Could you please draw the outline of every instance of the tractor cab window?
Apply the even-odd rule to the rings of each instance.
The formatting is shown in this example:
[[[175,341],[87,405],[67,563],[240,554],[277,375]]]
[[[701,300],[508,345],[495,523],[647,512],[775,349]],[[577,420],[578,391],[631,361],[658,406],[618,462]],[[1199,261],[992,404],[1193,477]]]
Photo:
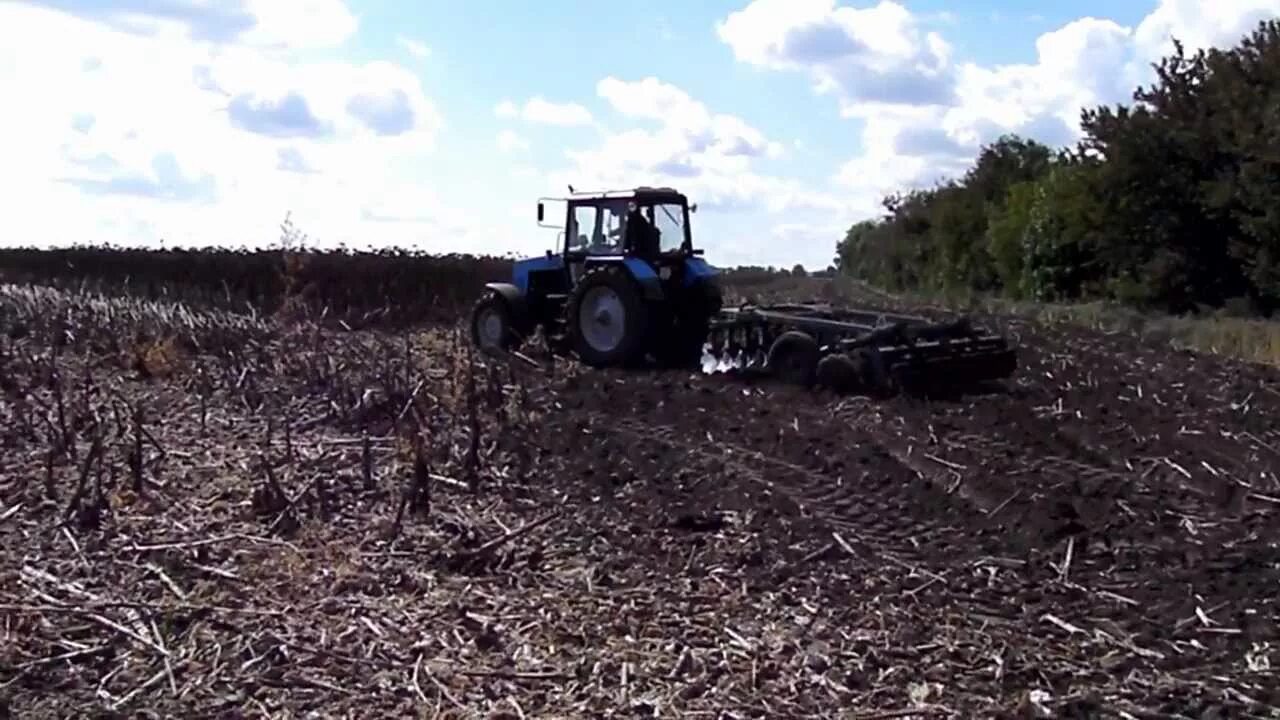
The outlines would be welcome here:
[[[617,252],[621,251],[625,237],[626,217],[626,207],[622,205],[615,205],[603,209],[604,215],[604,231],[610,247]]]
[[[679,251],[685,242],[685,218],[684,209],[678,204],[656,204],[651,209],[652,213],[651,220],[659,235],[658,241],[659,251],[664,254]]]
[[[595,255],[617,254],[622,252],[625,207],[617,208],[607,206],[581,205],[574,208],[573,217],[573,225],[569,230],[568,251],[572,253],[585,253]]]

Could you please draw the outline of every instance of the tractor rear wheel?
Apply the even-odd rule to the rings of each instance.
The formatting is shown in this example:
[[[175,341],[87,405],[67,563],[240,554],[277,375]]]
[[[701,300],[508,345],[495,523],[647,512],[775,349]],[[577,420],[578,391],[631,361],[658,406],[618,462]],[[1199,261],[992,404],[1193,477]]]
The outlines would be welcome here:
[[[505,350],[515,348],[519,343],[512,321],[510,310],[502,297],[490,291],[477,300],[472,310],[471,321],[471,331],[473,343],[482,350]]]
[[[595,368],[628,365],[642,358],[645,353],[644,341],[647,336],[649,317],[648,309],[637,285],[621,266],[609,265],[590,269],[580,280],[568,300],[568,331],[575,351],[583,362]]]
[[[779,336],[770,347],[767,360],[769,371],[775,376],[787,383],[807,387],[812,386],[815,381],[820,352],[817,342],[811,335],[800,331],[788,331]]]

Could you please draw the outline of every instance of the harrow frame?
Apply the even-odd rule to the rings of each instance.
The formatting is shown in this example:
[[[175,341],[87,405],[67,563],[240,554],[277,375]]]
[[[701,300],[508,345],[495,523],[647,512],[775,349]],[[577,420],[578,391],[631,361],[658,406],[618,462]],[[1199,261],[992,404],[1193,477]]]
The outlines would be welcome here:
[[[837,307],[818,303],[791,303],[771,305],[749,304],[720,310],[708,323],[706,354],[714,361],[730,360],[732,368],[762,367],[782,380],[802,385],[824,385],[841,391],[860,390],[883,392],[952,388],[1008,378],[1017,370],[1017,353],[1004,335],[975,325],[965,315],[950,322],[935,322],[920,316]]]

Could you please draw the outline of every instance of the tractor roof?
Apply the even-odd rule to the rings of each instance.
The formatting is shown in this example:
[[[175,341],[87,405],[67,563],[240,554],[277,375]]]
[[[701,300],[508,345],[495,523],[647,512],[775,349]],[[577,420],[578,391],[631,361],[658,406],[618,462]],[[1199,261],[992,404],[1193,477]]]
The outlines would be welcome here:
[[[638,201],[659,202],[672,202],[682,204],[687,204],[686,196],[674,188],[668,187],[660,187],[640,186],[635,188],[607,191],[582,191],[572,192],[569,201],[577,203],[589,203],[594,200],[619,199],[634,199]]]

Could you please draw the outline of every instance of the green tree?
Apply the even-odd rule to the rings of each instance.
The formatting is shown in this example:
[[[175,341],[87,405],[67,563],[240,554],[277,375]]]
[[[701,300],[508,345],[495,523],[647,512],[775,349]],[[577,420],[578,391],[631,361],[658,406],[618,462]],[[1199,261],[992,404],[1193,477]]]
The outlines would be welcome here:
[[[887,289],[898,290],[918,287],[922,284],[929,261],[928,241],[930,225],[928,210],[933,192],[916,190],[908,193],[891,195],[883,200],[886,217],[861,221],[851,226],[837,246],[836,266],[841,273]]]
[[[1031,204],[1027,211],[1027,221],[1022,236],[1022,260],[1020,286],[1027,297],[1043,301],[1057,301],[1081,299],[1097,292],[1105,277],[1105,269],[1100,262],[1097,248],[1103,237],[1102,206],[1097,202],[1096,175],[1099,163],[1081,160],[1055,166],[1030,188]]]
[[[978,190],[959,183],[953,183],[940,188],[933,197],[929,208],[930,228],[928,239],[932,261],[929,271],[928,285],[940,289],[951,291],[967,288],[986,290],[993,286],[994,273],[983,241],[986,230],[985,204]]]
[[[1127,301],[1177,311],[1192,310],[1201,305],[1218,306],[1243,295],[1264,305],[1274,305],[1280,296],[1280,157],[1275,150],[1280,139],[1280,23],[1264,22],[1235,48],[1187,54],[1181,44],[1155,67],[1157,81],[1134,92],[1134,107],[1100,108],[1083,112],[1084,147],[1105,159],[1100,175],[1100,193],[1114,237],[1101,248],[1112,275],[1112,293]]]
[[[1000,137],[993,143],[981,149],[973,167],[966,175],[963,182],[964,187],[977,193],[985,204],[1003,199],[1012,185],[1042,177],[1055,160],[1055,153],[1051,148],[1033,139],[1027,139],[1011,133]]]
[[[1214,142],[1214,171],[1202,184],[1204,208],[1220,222],[1234,226],[1227,250],[1251,285],[1254,295],[1270,306],[1280,301],[1280,115],[1280,21],[1262,22],[1233,49],[1201,52],[1189,63],[1196,68],[1195,83],[1181,93],[1151,97],[1151,103],[1172,102],[1185,95],[1184,105],[1201,106],[1200,114],[1206,116],[1196,129],[1209,131]]]
[[[994,271],[1005,294],[1015,299],[1023,299],[1031,292],[1024,278],[1026,238],[1033,208],[1036,202],[1040,188],[1038,181],[1024,181],[1013,184],[1009,187],[1003,202],[989,205],[986,237],[987,251],[991,258]]]

